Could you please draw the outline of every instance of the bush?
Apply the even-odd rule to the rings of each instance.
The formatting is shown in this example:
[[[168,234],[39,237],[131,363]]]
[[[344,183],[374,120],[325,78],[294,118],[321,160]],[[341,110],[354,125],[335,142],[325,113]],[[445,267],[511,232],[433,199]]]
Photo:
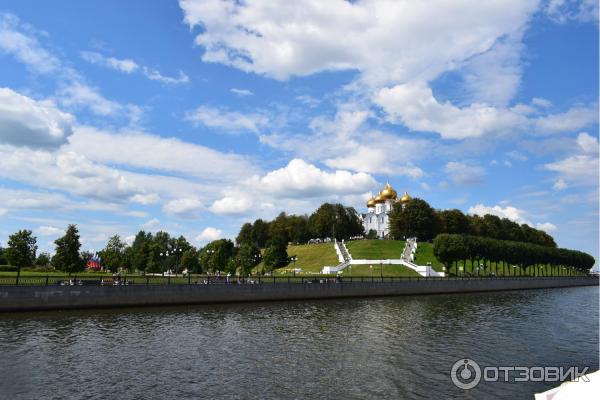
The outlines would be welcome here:
[[[15,272],[17,271],[17,267],[16,266],[8,265],[0,265],[0,271],[3,272]]]

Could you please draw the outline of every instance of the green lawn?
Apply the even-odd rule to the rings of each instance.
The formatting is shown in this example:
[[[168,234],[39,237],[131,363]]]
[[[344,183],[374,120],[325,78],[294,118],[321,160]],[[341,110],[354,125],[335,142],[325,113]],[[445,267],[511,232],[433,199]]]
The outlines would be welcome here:
[[[434,270],[440,272],[444,271],[442,263],[434,256],[433,251],[433,245],[429,243],[423,242],[417,242],[417,250],[415,254],[415,258],[414,262],[418,265],[427,265],[428,262],[430,262]]]
[[[350,241],[346,242],[346,246],[353,259],[398,259],[400,258],[405,245],[405,241],[395,240],[358,240],[356,241]]]
[[[421,276],[415,271],[402,265],[389,265],[372,264],[373,268],[371,270],[370,265],[361,265],[352,265],[351,272],[349,267],[344,269],[341,275],[345,277],[351,276],[378,277],[382,275],[385,277],[400,276]]]
[[[297,257],[297,261],[295,263],[295,268],[301,268],[303,272],[320,272],[324,266],[334,266],[339,264],[333,243],[323,243],[321,244],[289,245],[287,251],[289,257]],[[282,269],[290,269],[294,267],[294,263],[292,262]]]

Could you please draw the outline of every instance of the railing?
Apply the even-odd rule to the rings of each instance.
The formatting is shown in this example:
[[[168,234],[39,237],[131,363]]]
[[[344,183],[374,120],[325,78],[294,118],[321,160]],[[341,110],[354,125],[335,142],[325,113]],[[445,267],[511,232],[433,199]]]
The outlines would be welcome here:
[[[116,278],[110,277],[77,275],[69,276],[48,275],[30,276],[20,276],[18,280],[16,276],[0,276],[0,286],[112,286],[116,287],[132,285],[242,285],[265,284],[326,284],[333,283],[337,284],[358,283],[391,283],[396,282],[429,280],[433,281],[452,280],[552,280],[568,278],[573,279],[588,279],[593,277],[585,275],[539,276],[458,276],[438,277],[412,276],[408,277],[400,276],[356,276],[352,277],[302,276],[263,276],[241,277],[233,276],[228,278],[209,275],[168,276],[134,275],[126,275]]]

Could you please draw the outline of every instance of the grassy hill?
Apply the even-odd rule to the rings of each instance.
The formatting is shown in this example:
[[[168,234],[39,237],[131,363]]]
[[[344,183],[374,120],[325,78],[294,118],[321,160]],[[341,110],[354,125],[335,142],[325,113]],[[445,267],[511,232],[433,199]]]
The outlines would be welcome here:
[[[356,241],[352,241],[346,242],[346,246],[353,259],[398,259],[400,258],[405,245],[405,241],[395,240],[358,240]]]
[[[301,268],[303,272],[320,272],[324,266],[334,266],[339,264],[338,258],[335,251],[333,243],[323,243],[321,244],[290,245],[287,250],[289,257],[297,257],[298,259],[295,264],[296,268]],[[294,267],[294,263],[291,263],[287,266],[282,269],[289,269]]]

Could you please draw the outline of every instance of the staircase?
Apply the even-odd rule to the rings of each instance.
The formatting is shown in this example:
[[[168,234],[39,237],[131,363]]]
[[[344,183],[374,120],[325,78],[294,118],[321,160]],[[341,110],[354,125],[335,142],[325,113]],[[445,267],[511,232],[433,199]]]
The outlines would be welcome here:
[[[446,275],[442,272],[438,272],[433,269],[431,265],[421,266],[414,263],[414,256],[416,252],[417,248],[417,242],[416,238],[408,238],[406,242],[401,258],[401,264],[406,266],[414,270],[422,276],[429,276],[442,277]]]
[[[327,266],[323,267],[322,272],[323,274],[327,274],[336,273],[343,270],[351,264],[352,259],[346,247],[344,242],[339,242],[336,240],[334,240],[334,246],[340,262],[341,263],[334,267],[332,266]]]

